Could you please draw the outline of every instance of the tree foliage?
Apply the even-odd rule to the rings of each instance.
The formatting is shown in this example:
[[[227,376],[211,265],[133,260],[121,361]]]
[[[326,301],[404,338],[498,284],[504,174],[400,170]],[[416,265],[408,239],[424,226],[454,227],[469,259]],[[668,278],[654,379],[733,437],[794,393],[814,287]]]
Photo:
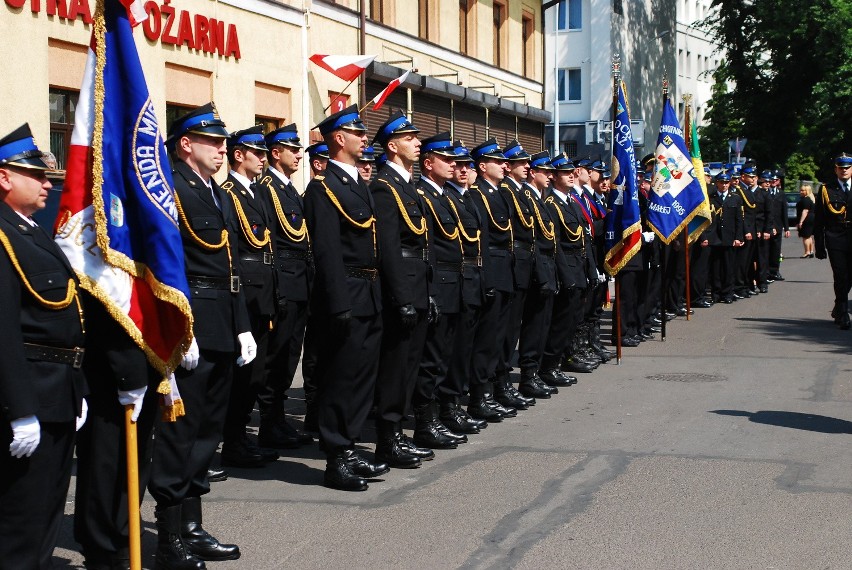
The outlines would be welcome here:
[[[718,151],[737,135],[749,138],[747,154],[764,166],[813,163],[822,168],[830,168],[830,158],[840,151],[851,152],[852,103],[852,3],[848,0],[713,0],[714,16],[705,23],[721,45],[726,47],[726,59],[714,76],[716,81],[707,116],[710,123],[702,133],[702,145]]]

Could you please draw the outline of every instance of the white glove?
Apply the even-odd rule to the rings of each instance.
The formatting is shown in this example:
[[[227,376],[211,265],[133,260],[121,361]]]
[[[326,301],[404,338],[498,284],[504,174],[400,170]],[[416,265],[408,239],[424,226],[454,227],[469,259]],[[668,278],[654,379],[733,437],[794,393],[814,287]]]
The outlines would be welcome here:
[[[602,272],[598,272],[598,283],[602,283],[606,282],[606,277],[604,273]]]
[[[655,235],[654,232],[642,232],[643,240],[647,243],[651,243],[655,239]]]
[[[84,397],[81,402],[82,405],[81,410],[81,415],[76,418],[75,425],[75,431],[79,431],[86,421],[87,417],[88,407],[87,402]]]
[[[199,349],[195,337],[193,337],[192,343],[183,357],[180,365],[187,370],[192,370],[197,367],[199,360]]]
[[[257,344],[250,332],[246,332],[238,334],[237,338],[240,345],[240,355],[237,359],[236,364],[241,367],[251,362],[255,359],[257,351]]]
[[[12,456],[18,458],[31,456],[40,442],[40,425],[36,416],[32,415],[11,421],[11,426],[13,433],[13,438],[9,449]]]
[[[131,421],[135,423],[137,420],[141,412],[144,398],[147,390],[147,386],[144,387],[127,391],[118,390],[118,400],[122,406],[133,405],[133,411],[131,417]]]

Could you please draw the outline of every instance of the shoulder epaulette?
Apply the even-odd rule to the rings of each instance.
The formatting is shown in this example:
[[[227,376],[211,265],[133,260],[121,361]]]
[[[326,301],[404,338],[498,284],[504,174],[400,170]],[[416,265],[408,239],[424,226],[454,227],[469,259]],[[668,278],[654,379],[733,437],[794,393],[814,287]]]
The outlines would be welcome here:
[[[220,187],[224,190],[230,191],[233,189],[234,185],[233,181],[227,180]]]
[[[545,203],[553,203],[554,201],[554,200],[553,196],[549,196],[545,199]]]
[[[272,176],[271,175],[267,175],[261,179],[260,184],[267,185],[267,187],[272,180]]]
[[[324,175],[317,175],[314,179],[318,181],[323,181],[325,177]]]

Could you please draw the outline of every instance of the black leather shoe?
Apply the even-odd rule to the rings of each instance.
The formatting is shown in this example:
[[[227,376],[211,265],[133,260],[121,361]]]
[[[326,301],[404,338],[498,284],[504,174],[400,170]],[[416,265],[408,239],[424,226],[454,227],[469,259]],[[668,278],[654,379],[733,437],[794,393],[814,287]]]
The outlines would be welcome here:
[[[328,459],[326,469],[324,475],[324,486],[334,489],[346,491],[364,491],[368,489],[367,481],[353,472],[350,467],[343,453],[338,453]]]
[[[572,358],[567,360],[562,364],[561,369],[567,372],[582,373],[589,373],[595,370],[595,366],[588,363]]]
[[[527,397],[520,393],[518,389],[516,389],[514,385],[510,383],[507,388],[510,394],[515,398],[526,404],[527,408],[523,408],[526,409],[535,405],[536,401],[534,397]]]
[[[835,322],[840,330],[849,330],[852,325],[852,321],[848,313],[844,311],[839,316],[835,318]]]
[[[352,473],[365,479],[372,479],[387,473],[391,470],[386,463],[370,463],[354,449],[348,449],[343,452],[343,456]]]
[[[523,395],[536,398],[549,399],[551,396],[550,392],[541,388],[534,382],[523,378],[519,386],[519,390]]]
[[[502,415],[502,417],[506,418],[517,417],[517,410],[512,407],[507,407],[494,400],[491,394],[486,394],[485,399],[485,403],[494,410]]]
[[[399,424],[394,422],[384,422],[380,421],[376,423],[378,435],[375,456],[377,462],[388,464],[391,468],[399,468],[410,469],[419,467],[422,464],[420,458],[401,446],[402,434]]]
[[[464,417],[467,422],[481,430],[488,428],[488,422],[485,420],[473,418],[462,406],[459,406],[458,409],[459,414]]]
[[[410,437],[402,433],[400,436],[399,446],[406,451],[416,456],[423,461],[429,461],[434,459],[435,454],[431,449],[418,447]]]
[[[785,281],[785,278],[782,277],[780,273],[773,275],[773,279],[776,281]]]
[[[260,449],[252,445],[248,440],[248,435],[232,440],[226,440],[222,446],[221,460],[223,465],[237,467],[262,467],[266,462],[261,453]]]
[[[463,414],[457,404],[453,402],[446,402],[440,404],[440,410],[439,419],[450,431],[462,434],[478,434],[480,431],[478,422],[474,420],[468,420],[466,414]]]
[[[698,300],[691,303],[691,306],[695,308],[708,308],[712,307],[711,303],[704,299],[700,299],[702,300]]]
[[[484,397],[476,398],[471,397],[467,409],[467,411],[474,419],[483,420],[489,423],[497,423],[502,422],[503,418],[502,414],[494,410],[486,404],[486,401]]]
[[[200,560],[213,561],[235,560],[240,557],[240,550],[238,546],[233,544],[222,544],[202,527],[202,513],[200,497],[188,497],[181,502],[181,536],[185,545],[191,554]]]
[[[564,371],[560,370],[556,370],[563,380],[567,382],[569,386],[573,385],[578,383],[578,378],[574,376],[568,374]],[[552,386],[551,390],[556,390],[556,388]]]
[[[726,297],[722,299],[721,298],[720,302],[726,304],[732,304],[734,301],[733,297]]]
[[[622,347],[639,347],[640,341],[634,336],[624,336],[621,340]]]
[[[757,295],[761,292],[759,288],[757,286],[753,286],[753,287],[749,289],[750,294],[753,295]]]
[[[525,400],[514,397],[508,389],[508,387],[500,390],[495,390],[494,399],[505,408],[514,408],[517,410],[527,410],[529,407]]]
[[[190,553],[181,536],[181,504],[168,507],[163,507],[159,505],[155,508],[155,514],[158,542],[155,557],[155,567],[164,570],[205,570],[206,566],[204,562]]]
[[[208,482],[219,482],[224,481],[228,479],[228,473],[223,469],[214,469],[210,468],[212,469],[208,469],[207,474]]]
[[[768,293],[768,286],[766,285],[764,285],[759,287],[759,292],[762,293]]]
[[[554,369],[543,370],[539,377],[546,385],[553,387],[566,387],[571,385],[570,381],[566,379],[559,369]]]
[[[437,419],[436,424],[436,429],[442,434],[456,441],[457,445],[458,444],[468,443],[468,439],[466,435],[462,433],[458,433],[454,432],[448,428],[444,423]]]

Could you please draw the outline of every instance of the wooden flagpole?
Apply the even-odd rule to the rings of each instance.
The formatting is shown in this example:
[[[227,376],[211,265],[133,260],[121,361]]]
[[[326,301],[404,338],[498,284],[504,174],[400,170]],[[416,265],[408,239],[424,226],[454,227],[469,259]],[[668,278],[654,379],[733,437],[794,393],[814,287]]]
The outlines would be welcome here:
[[[129,553],[130,566],[131,570],[141,570],[141,526],[139,492],[138,448],[136,423],[131,420],[134,406],[130,404],[125,406],[125,421],[126,451],[128,503]]]

